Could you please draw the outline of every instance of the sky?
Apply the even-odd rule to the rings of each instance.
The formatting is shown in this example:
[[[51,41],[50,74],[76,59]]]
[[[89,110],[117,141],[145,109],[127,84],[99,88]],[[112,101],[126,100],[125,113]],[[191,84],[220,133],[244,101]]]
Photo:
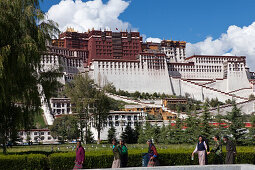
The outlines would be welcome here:
[[[144,40],[158,42],[163,39],[183,40],[187,42],[187,56],[195,54],[220,55],[238,55],[247,56],[247,65],[255,72],[255,14],[254,10],[255,4],[255,0],[182,0],[180,1],[174,0],[87,0],[45,0],[40,4],[48,19],[56,21],[59,25],[60,30],[63,31],[69,26],[80,32],[83,32],[94,27],[96,29],[101,29],[122,30],[135,30],[140,32]]]

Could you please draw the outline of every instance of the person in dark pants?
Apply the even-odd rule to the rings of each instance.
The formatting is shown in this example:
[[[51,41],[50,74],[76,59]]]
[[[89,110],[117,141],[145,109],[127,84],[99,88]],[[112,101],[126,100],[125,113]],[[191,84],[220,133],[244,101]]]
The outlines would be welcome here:
[[[210,152],[214,153],[213,158],[213,164],[223,164],[222,155],[222,146],[220,140],[219,142],[219,137],[220,136],[216,135],[214,137],[214,143],[215,141],[213,149],[211,149],[211,151],[206,154],[210,154]]]
[[[236,152],[237,154],[236,150],[236,147],[233,141],[229,140],[230,139],[226,136],[224,136],[223,139],[226,144],[226,149],[227,151],[225,160],[225,164],[234,164],[235,160]]]
[[[127,167],[128,159],[128,150],[124,142],[124,140],[120,140],[119,146],[121,150],[121,167]]]

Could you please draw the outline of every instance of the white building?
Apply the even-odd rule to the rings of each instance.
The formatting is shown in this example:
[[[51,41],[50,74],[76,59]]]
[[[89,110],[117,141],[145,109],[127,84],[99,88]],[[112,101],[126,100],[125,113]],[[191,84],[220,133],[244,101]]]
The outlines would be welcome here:
[[[129,112],[123,111],[111,111],[108,117],[106,122],[104,123],[104,127],[100,134],[101,141],[102,140],[107,140],[108,132],[108,131],[111,127],[112,126],[116,128],[116,138],[119,139],[122,133],[128,125],[132,128],[135,129],[135,126],[139,124],[142,125],[145,121],[145,119],[147,115],[145,112],[141,111],[127,111]],[[95,139],[96,141],[97,139],[98,133],[94,126],[93,125],[93,119],[90,124],[91,128],[91,130]]]
[[[34,143],[40,143],[38,142],[45,144],[57,143],[58,141],[57,139],[52,137],[49,129],[32,129],[28,131],[23,130],[19,131],[18,134],[21,144],[28,143],[30,141]]]

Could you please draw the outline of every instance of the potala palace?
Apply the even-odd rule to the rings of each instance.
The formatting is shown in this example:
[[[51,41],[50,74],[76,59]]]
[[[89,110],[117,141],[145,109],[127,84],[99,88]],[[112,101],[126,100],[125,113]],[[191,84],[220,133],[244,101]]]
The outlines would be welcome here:
[[[130,92],[135,92],[135,91],[152,93],[156,92],[179,96],[185,96],[185,94],[189,94],[191,98],[203,101],[207,98],[212,99],[218,98],[218,100],[224,102],[229,99],[234,100],[242,106],[242,111],[246,114],[250,114],[255,111],[255,104],[254,100],[249,100],[249,96],[255,92],[255,73],[250,71],[247,65],[245,56],[226,56],[200,55],[186,56],[186,42],[182,41],[162,40],[161,43],[147,42],[143,42],[139,32],[123,31],[119,32],[115,32],[107,30],[90,30],[84,33],[79,33],[68,27],[65,33],[60,34],[59,38],[54,40],[48,47],[48,52],[42,56],[41,64],[44,70],[63,67],[63,76],[60,80],[63,84],[72,80],[75,74],[83,73],[87,72],[94,81],[101,87],[111,82],[116,88]],[[43,108],[49,125],[53,120],[52,115],[55,113],[51,113],[44,102]],[[65,114],[71,113],[69,104],[69,112],[65,101],[65,105],[58,112]],[[222,114],[227,111],[229,106],[221,106]]]

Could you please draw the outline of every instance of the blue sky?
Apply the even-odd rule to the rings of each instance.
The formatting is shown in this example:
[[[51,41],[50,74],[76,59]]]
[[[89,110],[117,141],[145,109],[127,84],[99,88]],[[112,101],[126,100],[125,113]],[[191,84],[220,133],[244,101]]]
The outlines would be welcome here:
[[[100,29],[128,29],[138,30],[143,36],[145,41],[150,41],[159,42],[163,39],[183,40],[187,42],[186,48],[187,50],[187,57],[194,54],[215,55],[236,55],[247,56],[247,65],[255,71],[255,13],[254,9],[255,5],[255,0],[164,0],[92,0],[88,1],[84,0],[44,0],[41,4],[41,8],[46,14],[48,18],[57,22],[61,31],[65,31],[67,27],[71,27],[80,32],[84,32],[91,28]]]
[[[208,36],[211,36],[215,38],[219,37],[224,32],[225,32],[230,25],[244,26],[249,25],[255,20],[255,13],[254,9],[255,5],[255,0],[184,0],[180,1],[172,0],[131,0],[131,2],[127,9],[121,14],[119,18],[130,23],[132,27],[137,28],[142,34],[146,34],[147,37],[157,37],[163,39],[172,38],[176,40],[184,40],[193,43],[203,40]],[[44,0],[41,7],[46,13],[52,5],[58,4],[61,0]],[[106,4],[107,0],[103,0]]]

